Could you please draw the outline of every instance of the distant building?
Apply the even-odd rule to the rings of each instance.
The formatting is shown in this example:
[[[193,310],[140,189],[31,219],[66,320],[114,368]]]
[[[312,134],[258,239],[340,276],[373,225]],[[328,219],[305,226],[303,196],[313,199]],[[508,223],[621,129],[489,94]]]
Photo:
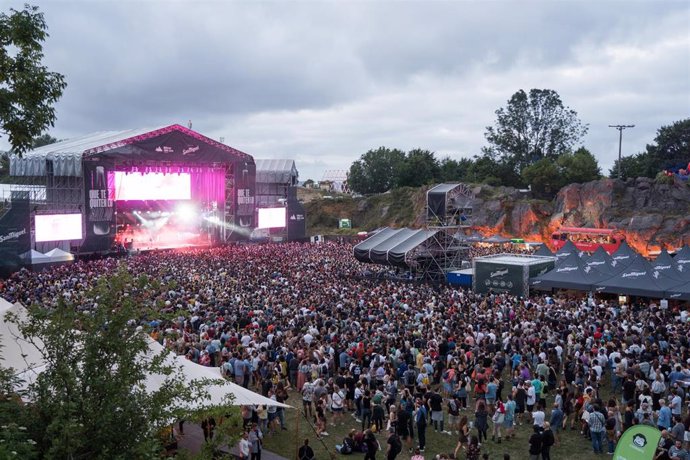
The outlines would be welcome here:
[[[320,184],[319,188],[323,190],[325,189],[320,185],[327,182],[330,188],[327,190],[342,193],[349,193],[349,188],[347,184],[347,170],[326,170],[324,174],[319,184]]]

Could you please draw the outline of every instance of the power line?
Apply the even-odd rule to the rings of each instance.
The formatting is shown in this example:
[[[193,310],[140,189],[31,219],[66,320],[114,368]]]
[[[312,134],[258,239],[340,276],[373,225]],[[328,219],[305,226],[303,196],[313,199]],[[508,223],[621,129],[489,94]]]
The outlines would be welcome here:
[[[636,125],[607,125],[610,127],[619,130],[619,149],[618,162],[619,160],[618,167],[618,179],[621,179],[622,173],[622,164],[621,160],[622,160],[621,154],[622,148],[622,133],[624,129],[629,128],[634,128]]]

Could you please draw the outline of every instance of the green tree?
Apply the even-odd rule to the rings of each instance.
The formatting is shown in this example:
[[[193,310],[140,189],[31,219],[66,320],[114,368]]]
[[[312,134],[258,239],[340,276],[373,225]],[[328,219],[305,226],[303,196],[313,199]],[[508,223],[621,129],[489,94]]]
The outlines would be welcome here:
[[[584,183],[601,178],[601,172],[597,159],[586,148],[582,147],[572,153],[563,153],[558,157],[557,162],[560,173],[564,179],[564,185],[572,183]]]
[[[469,169],[473,163],[472,159],[462,158],[459,160],[454,160],[448,157],[444,157],[440,163],[440,175],[439,180],[442,182],[455,182],[464,181]]]
[[[20,154],[32,147],[33,140],[47,128],[53,126],[56,119],[54,104],[61,97],[66,84],[62,75],[48,70],[42,63],[43,56],[42,43],[48,36],[46,23],[43,14],[34,6],[26,5],[22,11],[10,9],[10,14],[0,13],[0,129],[7,135],[13,151]]]
[[[524,181],[531,186],[531,189],[535,196],[542,198],[550,198],[563,186],[564,179],[559,168],[555,162],[547,158],[543,158],[533,164],[528,166],[523,169],[522,174]]]
[[[46,133],[39,136],[32,141],[31,149],[35,149],[46,145],[49,145],[58,142],[58,139],[57,139]]]
[[[654,178],[663,170],[676,170],[680,168],[686,168],[690,159],[690,118],[674,122],[670,125],[659,128],[652,144],[647,144],[644,151],[631,156],[623,157],[620,165],[623,178],[647,177]],[[619,163],[617,159],[609,173],[609,177],[618,177]]]
[[[413,149],[407,153],[398,170],[397,175],[396,185],[400,187],[408,186],[411,187],[418,187],[424,185],[430,184],[439,179],[440,175],[440,165],[433,152],[421,149]]]
[[[582,124],[574,110],[564,106],[558,93],[549,89],[532,89],[527,93],[521,89],[511,96],[505,108],[499,108],[495,113],[497,117],[495,125],[486,128],[485,137],[490,145],[484,150],[487,154],[512,166],[518,174],[526,167],[544,158],[554,159],[560,154],[570,150],[587,133],[587,126]]]
[[[481,156],[475,156],[473,162],[468,166],[464,181],[474,183],[485,183],[489,185],[500,186],[500,185],[517,187],[522,185],[522,180],[519,174],[517,174],[512,164],[502,160],[498,160],[489,155],[485,154]]]
[[[375,150],[370,150],[361,156],[359,160],[355,161],[351,166],[348,175],[348,183],[352,191],[363,194],[383,193],[396,186],[398,178],[399,170],[405,159],[405,153],[397,149],[391,149],[384,147],[380,147]]]
[[[24,337],[40,341],[46,368],[31,388],[33,422],[30,429],[43,458],[89,458],[93,459],[158,458],[162,444],[156,433],[179,417],[196,417],[186,406],[204,394],[203,386],[209,382],[186,384],[179,369],[162,354],[152,356],[146,335],[134,329],[133,320],[143,314],[144,295],[153,288],[144,281],[136,283],[127,272],[120,270],[116,275],[102,278],[86,296],[94,303],[86,312],[61,299],[54,310],[32,305],[28,321],[19,324]],[[164,382],[157,390],[146,389],[147,375],[160,375]]]

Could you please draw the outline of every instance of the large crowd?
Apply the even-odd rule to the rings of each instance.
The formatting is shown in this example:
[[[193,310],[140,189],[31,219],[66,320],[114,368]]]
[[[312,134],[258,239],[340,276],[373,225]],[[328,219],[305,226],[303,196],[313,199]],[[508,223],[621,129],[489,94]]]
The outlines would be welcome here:
[[[617,299],[590,301],[585,297],[549,294],[522,298],[501,294],[480,296],[459,288],[361,277],[362,265],[354,260],[350,244],[328,242],[323,244],[237,245],[210,249],[144,253],[126,258],[78,262],[38,273],[22,270],[0,284],[0,295],[9,300],[53,306],[61,296],[84,310],[94,305],[87,292],[99,278],[111,274],[121,262],[132,274],[158,281],[147,294],[148,306],[160,312],[160,317],[133,318],[166,347],[202,365],[220,367],[225,377],[278,401],[298,397],[317,434],[344,454],[360,452],[367,458],[376,458],[377,452],[390,460],[406,449],[414,460],[430,457],[480,459],[486,443],[509,443],[523,424],[532,428],[524,457],[549,459],[552,446],[557,449],[565,429],[575,430],[595,453],[612,453],[622,432],[634,424],[649,424],[663,431],[658,459],[688,460],[690,425],[687,395],[690,383],[689,320],[687,306],[642,302],[620,305]],[[282,408],[245,405],[241,411],[248,432],[239,443],[240,454],[260,459],[261,438],[287,426]],[[436,452],[426,448],[427,431],[458,439],[454,452]],[[343,440],[328,438],[332,425],[347,425],[353,429]],[[314,456],[307,440],[300,452],[305,459]]]

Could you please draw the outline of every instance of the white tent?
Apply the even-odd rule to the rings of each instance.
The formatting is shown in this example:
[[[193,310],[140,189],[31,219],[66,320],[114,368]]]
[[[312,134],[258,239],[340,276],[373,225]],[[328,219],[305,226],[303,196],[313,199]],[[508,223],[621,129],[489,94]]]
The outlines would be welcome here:
[[[51,261],[50,257],[33,249],[21,255],[22,259],[26,262],[32,264],[38,264],[47,263]]]
[[[49,262],[66,262],[74,260],[74,255],[59,248],[55,248],[45,253],[45,256],[49,257]]]
[[[7,368],[13,368],[18,375],[32,369],[38,368],[44,364],[43,357],[38,347],[42,346],[41,342],[37,340],[36,345],[23,337],[16,324],[6,319],[6,314],[11,314],[15,316],[21,321],[25,320],[28,314],[27,310],[19,303],[12,304],[0,297],[0,366]]]
[[[232,405],[257,405],[276,406],[286,408],[292,407],[278,402],[224,379],[220,372],[220,368],[203,366],[190,361],[184,356],[178,356],[167,350],[156,341],[149,340],[150,357],[157,356],[162,352],[167,353],[166,364],[181,368],[185,380],[190,384],[206,379],[215,381],[203,388],[208,393],[208,397],[194,402],[194,407],[187,408],[194,409],[227,404],[227,395],[233,395]],[[164,375],[151,374],[147,377],[146,388],[151,391],[155,391],[162,386],[166,378]]]
[[[233,405],[262,405],[288,408],[292,407],[278,402],[226,380],[221,376],[219,368],[202,366],[189,360],[184,356],[177,356],[152,339],[148,338],[149,348],[146,359],[150,360],[162,353],[167,353],[164,364],[181,370],[185,382],[190,386],[205,380],[213,381],[203,387],[205,393],[204,397],[200,397],[192,403],[185,403],[181,407],[191,410],[197,410],[213,406],[225,405],[229,403]],[[3,345],[3,351],[7,349],[13,350],[14,361],[2,364],[6,367],[13,367],[18,371],[17,375],[22,381],[22,389],[27,389],[46,368],[39,350],[25,339],[7,340],[18,335],[4,329],[6,324],[3,313],[3,326],[1,338]],[[165,384],[167,377],[161,374],[149,374],[143,383],[145,388],[149,392],[157,391]],[[7,310],[14,309],[20,314],[27,314],[25,309],[19,304],[13,305],[5,301]],[[23,358],[17,345],[22,345]],[[233,396],[232,401],[227,400],[229,395]],[[8,323],[10,329],[13,325],[16,332],[16,326]],[[4,348],[6,340],[9,346]]]

